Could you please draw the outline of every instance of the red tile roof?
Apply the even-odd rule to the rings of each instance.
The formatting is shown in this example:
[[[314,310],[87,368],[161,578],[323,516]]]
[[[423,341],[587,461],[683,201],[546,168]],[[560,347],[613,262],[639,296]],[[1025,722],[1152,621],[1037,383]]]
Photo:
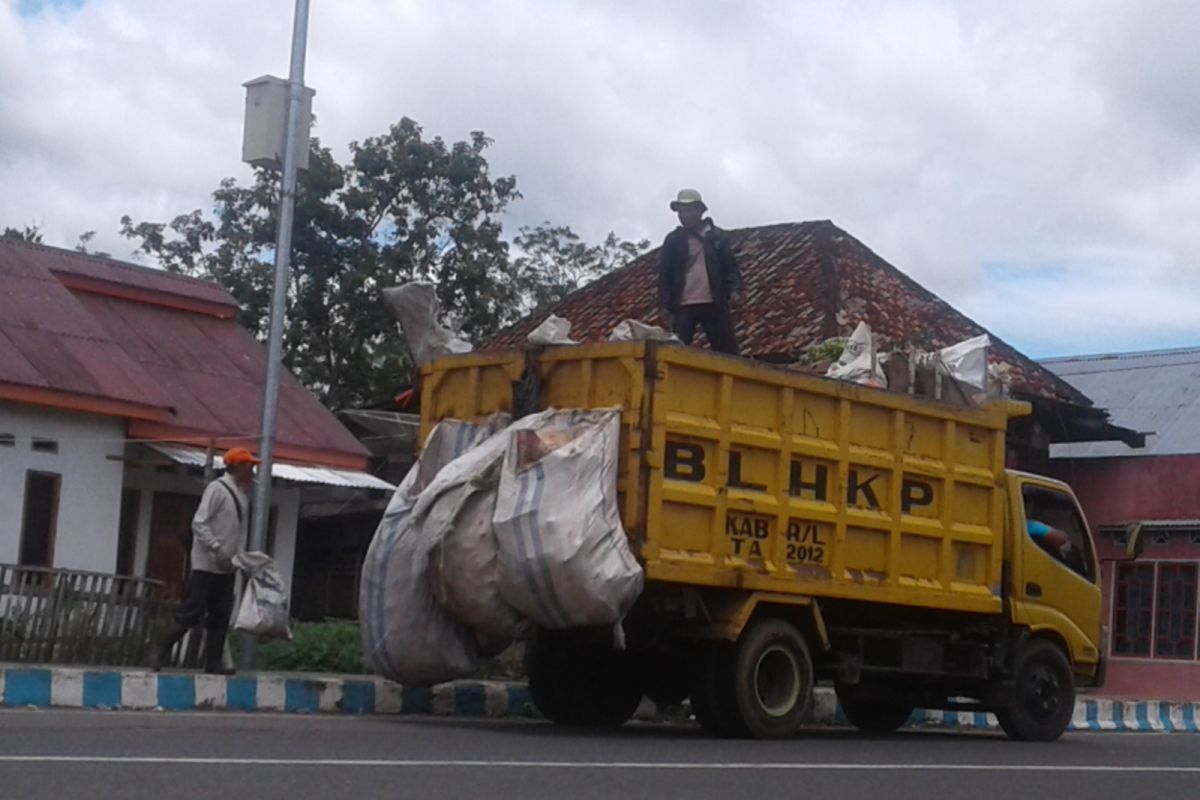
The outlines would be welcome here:
[[[828,221],[810,221],[727,231],[742,270],[745,294],[735,316],[742,351],[757,358],[773,361],[793,360],[808,347],[831,336],[847,336],[860,321],[866,321],[885,347],[898,346],[936,350],[987,331],[874,253],[861,242]],[[527,334],[551,312],[572,321],[571,338],[602,342],[619,322],[628,317],[658,323],[657,276],[659,253],[656,249],[581,289],[553,307],[529,317],[497,335],[484,346],[486,350],[523,344]],[[1090,407],[1089,398],[991,333],[990,362],[1008,364],[1016,393]]]
[[[265,348],[233,319],[238,306],[230,295],[214,284],[142,267],[50,248],[0,239],[0,398],[124,416],[131,420],[130,435],[173,440],[213,437],[255,437],[260,423]],[[281,458],[352,467],[365,466],[366,448],[286,370],[280,392],[277,451]]]

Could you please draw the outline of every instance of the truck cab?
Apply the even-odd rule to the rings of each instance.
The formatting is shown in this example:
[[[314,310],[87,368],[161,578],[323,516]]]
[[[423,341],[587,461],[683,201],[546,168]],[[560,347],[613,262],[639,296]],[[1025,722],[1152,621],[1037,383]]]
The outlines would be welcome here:
[[[1072,491],[1066,484],[1046,477],[1011,470],[1007,474],[1009,507],[1006,514],[1017,523],[1008,527],[1011,534],[1009,598],[1011,619],[1034,637],[1044,636],[1055,640],[1071,659],[1076,681],[1097,684],[1100,673],[1102,619],[1098,560],[1086,520]],[[1055,547],[1040,543],[1030,531],[1030,523],[1041,523],[1064,533],[1067,539],[1067,545]]]

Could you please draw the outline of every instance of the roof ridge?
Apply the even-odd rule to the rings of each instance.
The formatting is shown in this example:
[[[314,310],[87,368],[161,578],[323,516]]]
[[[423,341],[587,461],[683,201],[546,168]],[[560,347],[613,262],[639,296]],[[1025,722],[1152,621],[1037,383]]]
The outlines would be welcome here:
[[[1200,354],[1200,346],[1184,347],[1137,351],[1126,351],[1106,353],[1084,354],[1072,356],[1057,356],[1038,359],[1040,363],[1057,363],[1112,360],[1136,359],[1192,353]]]
[[[220,284],[215,281],[170,271],[162,267],[154,267],[123,261],[112,256],[93,254],[37,242],[30,242],[18,239],[0,238],[0,243],[40,250],[48,251],[85,262],[96,262],[109,266],[136,272],[158,276],[209,287],[215,287],[227,292]]]

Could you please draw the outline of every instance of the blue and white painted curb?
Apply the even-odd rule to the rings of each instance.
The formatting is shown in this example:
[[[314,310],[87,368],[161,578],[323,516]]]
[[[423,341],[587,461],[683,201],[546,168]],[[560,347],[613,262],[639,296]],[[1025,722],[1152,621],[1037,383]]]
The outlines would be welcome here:
[[[1200,732],[1200,703],[1155,701],[1119,700],[1078,696],[1069,731],[1095,731]],[[999,729],[999,723],[991,713],[916,709],[905,727],[914,728],[982,729]],[[815,700],[814,723],[848,725],[831,689],[818,688]]]
[[[403,714],[485,717],[534,716],[527,688],[523,683],[491,681],[458,681],[427,688],[405,687],[376,677],[264,674],[218,676],[192,673],[77,667],[32,667],[20,665],[0,665],[0,705],[14,707],[45,707],[176,711],[189,710],[269,711],[298,713]],[[1127,701],[1080,697],[1077,702],[1071,731],[1123,731],[1200,732],[1200,702]],[[997,729],[999,724],[991,713],[916,710],[906,728]],[[817,688],[809,722],[818,725],[848,725],[831,688]],[[640,719],[656,719],[653,704],[646,702],[636,715]]]
[[[123,709],[271,711],[300,713],[337,712],[357,714],[420,714],[499,717],[532,714],[525,684],[487,681],[459,681],[428,688],[405,687],[376,677],[339,677],[308,675],[257,674],[222,676],[191,673],[93,668],[0,666],[0,705],[18,707],[45,707]]]

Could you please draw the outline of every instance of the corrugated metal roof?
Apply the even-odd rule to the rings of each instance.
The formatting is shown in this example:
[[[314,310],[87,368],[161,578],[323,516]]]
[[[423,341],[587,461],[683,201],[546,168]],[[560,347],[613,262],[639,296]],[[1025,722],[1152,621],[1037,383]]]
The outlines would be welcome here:
[[[395,486],[366,472],[328,467],[303,466],[277,462],[272,464],[272,477],[297,483],[316,484],[356,488],[364,488],[383,491],[394,491]],[[153,442],[143,442],[148,446],[179,464],[204,467],[207,456],[206,451],[190,447]],[[218,454],[214,459],[214,466],[218,469],[224,469],[223,458]]]
[[[768,360],[787,360],[831,335],[849,335],[859,321],[866,321],[886,346],[914,347],[926,350],[939,349],[988,331],[934,295],[829,221],[810,221],[727,231],[744,276],[744,298],[735,315],[740,345],[745,353]],[[626,317],[657,323],[657,279],[659,255],[658,248],[576,292],[556,306],[528,318],[501,333],[486,345],[489,349],[522,345],[528,333],[551,312],[572,321],[571,338],[601,342]],[[1013,388],[1020,393],[1089,407],[1088,398],[989,332],[993,343],[989,355],[991,362],[1007,364],[1013,376]]]
[[[0,383],[158,408],[161,420],[173,429],[220,438],[256,437],[261,419],[261,398],[266,349],[235,321],[225,307],[237,308],[229,294],[215,284],[114,261],[7,240],[0,242]],[[364,463],[369,451],[286,370],[280,388],[277,444],[306,450],[318,464],[326,453],[331,463]],[[69,274],[101,282],[77,284],[61,276]],[[108,291],[112,287],[132,287],[136,292]]]
[[[103,282],[225,306],[237,310],[237,301],[220,286],[209,281],[169,272],[162,269],[132,264],[105,257],[89,255],[70,250],[23,242],[4,240],[13,248],[23,249],[34,253],[37,263],[55,273],[77,276]]]
[[[1154,434],[1147,437],[1145,448],[1133,449],[1116,442],[1101,442],[1055,445],[1050,452],[1053,457],[1082,458],[1196,454],[1200,453],[1200,348],[1179,349],[1045,359],[1041,363],[1093,399],[1097,405],[1108,410],[1114,424]]]
[[[42,261],[46,251],[0,239],[0,381],[41,389],[64,392],[91,398],[167,408],[171,402],[141,366],[129,356],[107,330],[88,314],[77,297],[61,285]]]
[[[85,310],[105,328],[114,331],[138,363],[170,397],[174,413],[170,423],[183,429],[227,435],[256,435],[261,421],[261,399],[265,360],[264,347],[234,321],[174,310],[105,296],[80,294],[80,301]],[[286,369],[281,376],[277,437],[277,443],[361,456],[368,455],[364,446]]]

